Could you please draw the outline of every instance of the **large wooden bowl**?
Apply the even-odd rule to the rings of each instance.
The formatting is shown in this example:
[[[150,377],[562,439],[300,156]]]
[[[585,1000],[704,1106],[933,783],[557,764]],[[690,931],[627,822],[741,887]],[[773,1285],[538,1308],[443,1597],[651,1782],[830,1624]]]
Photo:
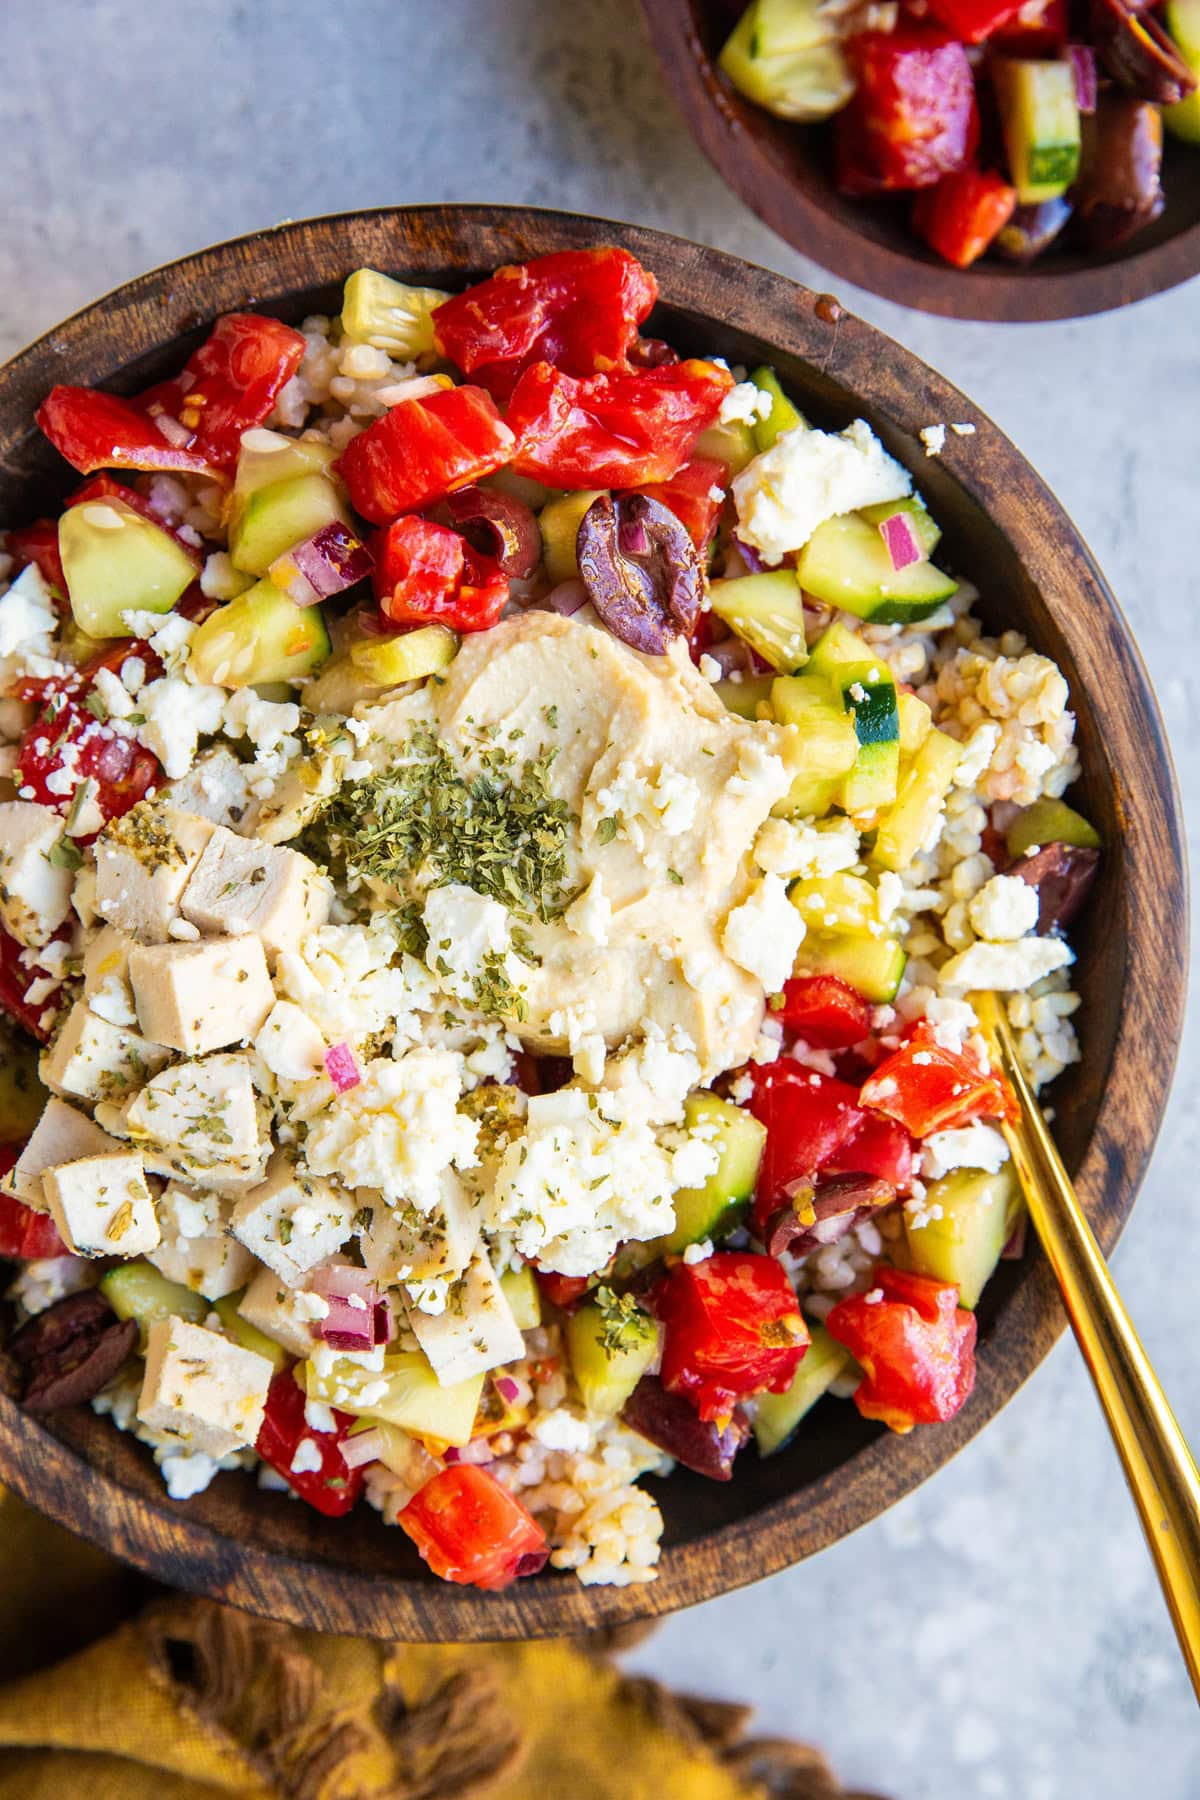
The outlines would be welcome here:
[[[368,212],[294,224],[205,251],[134,281],[40,340],[9,365],[0,394],[0,519],[14,524],[52,507],[73,479],[33,429],[32,411],[54,382],[103,383],[128,392],[174,371],[216,313],[252,305],[298,320],[312,310],[336,311],[342,278],[363,263],[437,285],[458,286],[501,264],[563,247],[620,241],[657,274],[663,296],[651,328],[683,348],[752,364],[770,357],[812,420],[839,427],[862,415],[914,473],[943,527],[950,566],[979,583],[989,624],[1017,626],[1065,669],[1079,716],[1084,806],[1110,846],[1079,943],[1084,1059],[1055,1089],[1060,1142],[1104,1249],[1110,1249],[1130,1211],[1161,1120],[1180,1032],[1185,976],[1185,869],[1176,790],[1158,713],[1126,624],[1079,534],[1015,447],[957,391],[891,340],[775,274],[665,235],[581,217],[501,207],[429,207]],[[790,1449],[763,1463],[748,1451],[729,1485],[712,1484],[682,1471],[655,1487],[667,1520],[658,1582],[633,1589],[588,1588],[550,1571],[497,1596],[447,1586],[426,1574],[404,1536],[366,1511],[334,1524],[239,1475],[221,1476],[201,1498],[173,1504],[143,1447],[84,1410],[40,1424],[0,1397],[0,1478],[49,1516],[165,1581],[313,1628],[444,1641],[573,1632],[699,1601],[780,1569],[852,1532],[934,1472],[992,1417],[1041,1361],[1065,1325],[1048,1267],[1037,1251],[1002,1267],[982,1306],[978,1388],[955,1422],[898,1437],[863,1421],[849,1404],[823,1401]],[[976,436],[951,439],[941,460],[927,460],[915,434],[931,420],[973,420]]]
[[[833,185],[830,129],[799,126],[777,118],[742,97],[715,64],[738,10],[721,0],[642,0],[648,30],[664,75],[697,142],[726,181],[761,218],[793,246],[844,279],[903,304],[940,315],[970,319],[1033,321],[1083,316],[1115,308],[1163,291],[1200,272],[1200,150],[1168,137],[1163,172],[1167,208],[1126,250],[1107,253],[1052,249],[1028,271],[988,257],[964,271],[953,268],[920,243],[908,226],[911,196],[865,200],[843,198]]]

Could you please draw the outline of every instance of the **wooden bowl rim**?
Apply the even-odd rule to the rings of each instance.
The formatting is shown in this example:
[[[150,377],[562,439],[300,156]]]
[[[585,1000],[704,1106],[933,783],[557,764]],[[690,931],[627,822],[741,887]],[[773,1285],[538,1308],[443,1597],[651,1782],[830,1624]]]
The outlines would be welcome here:
[[[721,76],[695,30],[693,0],[640,0],[658,64],[696,143],[745,204],[790,245],[840,278],[897,303],[940,316],[1013,323],[1043,322],[1095,315],[1165,292],[1200,273],[1200,220],[1189,223],[1164,240],[1094,265],[1058,271],[1051,267],[1007,271],[991,263],[959,271],[924,251],[914,238],[911,252],[904,252],[855,229],[794,182],[769,151],[766,133],[747,124],[772,117],[738,95]]]
[[[1121,819],[1129,921],[1119,1019],[1107,1081],[1076,1181],[1107,1254],[1129,1214],[1161,1124],[1180,1038],[1186,985],[1186,867],[1175,778],[1157,707],[1127,625],[1079,533],[1019,451],[964,396],[904,348],[806,288],[733,257],[645,228],[541,209],[463,205],[383,208],[295,222],[212,247],[132,280],[37,340],[7,366],[5,410],[22,419],[54,380],[84,378],[96,340],[121,346],[106,363],[111,373],[197,324],[196,297],[210,301],[203,317],[248,302],[267,309],[366,262],[396,270],[476,269],[570,245],[621,242],[657,273],[664,303],[761,338],[837,378],[887,422],[890,442],[919,458],[918,431],[929,418],[976,420],[976,437],[948,442],[942,461],[1008,537],[1082,671],[1103,669],[1104,680],[1087,683],[1104,740],[1120,728],[1121,767],[1109,766]],[[1045,1259],[1033,1257],[996,1325],[970,1406],[947,1426],[874,1440],[839,1469],[749,1516],[667,1551],[655,1583],[627,1588],[584,1587],[570,1578],[537,1578],[495,1595],[284,1554],[217,1532],[168,1500],[136,1494],[78,1453],[68,1424],[53,1431],[0,1395],[0,1476],[18,1495],[60,1523],[161,1580],[312,1629],[444,1642],[566,1634],[674,1610],[770,1574],[846,1535],[917,1486],[978,1432],[1031,1374],[1066,1326]],[[1046,544],[1054,546],[1057,595],[1045,587]]]

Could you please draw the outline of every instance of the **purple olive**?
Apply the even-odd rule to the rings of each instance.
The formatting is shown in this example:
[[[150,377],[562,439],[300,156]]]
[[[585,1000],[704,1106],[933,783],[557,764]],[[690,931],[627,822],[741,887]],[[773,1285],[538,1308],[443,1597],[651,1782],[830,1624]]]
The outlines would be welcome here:
[[[646,654],[663,654],[674,637],[692,632],[701,609],[703,579],[695,549],[685,527],[667,506],[641,493],[615,497],[603,493],[592,503],[581,522],[576,542],[580,574],[596,611],[616,637]]]
[[[671,345],[660,339],[638,337],[628,353],[630,362],[634,367],[649,368],[661,367],[677,363],[681,360],[679,354]]]
[[[995,251],[1009,261],[1029,263],[1042,253],[1057,237],[1072,215],[1073,207],[1064,197],[1017,207],[1006,225],[992,242]]]
[[[724,1481],[731,1479],[734,1460],[749,1437],[750,1426],[744,1414],[736,1409],[725,1427],[702,1421],[687,1399],[668,1392],[656,1376],[644,1375],[620,1415],[625,1423],[685,1466],[710,1479]]]
[[[1089,245],[1105,251],[1119,247],[1160,215],[1165,201],[1160,180],[1163,134],[1162,117],[1158,107],[1145,101],[1110,94],[1102,97],[1096,113],[1082,121],[1083,149],[1080,175],[1071,193],[1077,216]]]
[[[1198,80],[1157,18],[1126,0],[1091,0],[1090,36],[1106,68],[1134,98],[1160,105],[1175,104],[1195,90]]]
[[[765,1246],[771,1256],[803,1256],[842,1239],[862,1218],[895,1201],[895,1188],[883,1179],[865,1175],[851,1174],[828,1180],[815,1190],[801,1191],[790,1204],[777,1210],[768,1221]]]
[[[512,496],[477,486],[469,486],[450,494],[443,504],[449,521],[482,553],[493,558],[510,578],[521,580],[531,577],[542,556],[542,540],[536,518],[530,508]]]
[[[14,1335],[7,1347],[25,1376],[22,1404],[31,1412],[47,1412],[88,1402],[110,1382],[135,1347],[138,1327],[133,1319],[120,1321],[100,1293],[88,1289],[66,1297],[26,1322]]]
[[[1060,842],[1045,846],[1033,853],[1025,854],[1010,866],[1008,873],[1035,888],[1039,902],[1038,931],[1043,934],[1055,929],[1065,929],[1081,911],[1098,871],[1100,852],[1093,848],[1065,844]]]

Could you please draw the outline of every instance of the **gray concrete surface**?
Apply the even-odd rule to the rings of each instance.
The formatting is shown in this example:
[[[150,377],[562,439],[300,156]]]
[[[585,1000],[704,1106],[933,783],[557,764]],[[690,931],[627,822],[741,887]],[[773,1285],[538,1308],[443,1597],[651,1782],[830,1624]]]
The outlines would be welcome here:
[[[8,352],[93,296],[158,261],[284,217],[400,201],[478,199],[560,205],[661,226],[827,286],[950,376],[1010,433],[1051,483],[1092,544],[1136,630],[1160,693],[1190,809],[1200,811],[1197,540],[1200,433],[1200,286],[1099,319],[1026,328],[949,323],[911,313],[831,280],[769,233],[724,188],[692,145],[657,78],[633,0],[348,1],[212,0],[7,1],[0,11],[0,351]],[[1077,1354],[1068,1339],[997,1422],[933,1483],[846,1543],[805,1566],[669,1622],[635,1661],[677,1683],[756,1701],[764,1729],[807,1735],[825,1744],[845,1779],[908,1800],[1195,1800],[1200,1793],[1198,1720],[1123,1485]],[[1197,1044],[1190,1038],[1155,1166],[1114,1267],[1185,1423],[1200,1439],[1200,1277],[1193,1252],[1200,1131]]]

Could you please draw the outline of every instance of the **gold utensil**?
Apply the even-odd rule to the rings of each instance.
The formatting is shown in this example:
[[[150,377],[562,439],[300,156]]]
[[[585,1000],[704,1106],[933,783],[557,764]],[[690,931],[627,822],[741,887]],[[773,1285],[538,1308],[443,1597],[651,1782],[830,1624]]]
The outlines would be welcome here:
[[[1200,1473],[1125,1308],[1059,1156],[1042,1113],[1019,1064],[1009,1023],[996,996],[988,992],[972,998],[993,1057],[1011,1081],[1021,1108],[1016,1122],[1003,1128],[1032,1221],[1061,1288],[1068,1315],[1099,1396],[1135,1502],[1195,1692],[1200,1699]]]

